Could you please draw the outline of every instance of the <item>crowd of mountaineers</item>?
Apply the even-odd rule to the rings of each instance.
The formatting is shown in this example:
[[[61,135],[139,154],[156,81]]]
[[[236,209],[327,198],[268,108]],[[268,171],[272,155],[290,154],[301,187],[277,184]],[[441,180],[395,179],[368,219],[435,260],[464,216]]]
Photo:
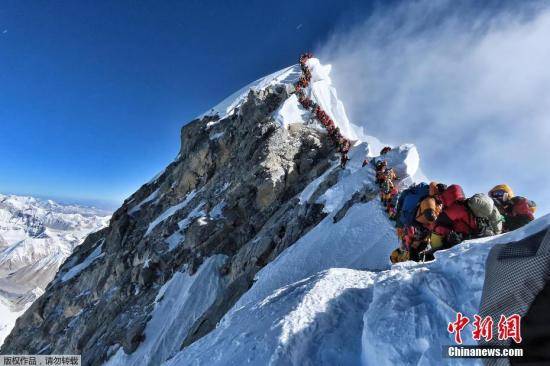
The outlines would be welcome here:
[[[390,219],[395,221],[400,245],[390,255],[391,262],[395,263],[409,260],[418,261],[432,260],[434,251],[450,248],[464,240],[501,234],[522,227],[534,219],[536,204],[532,201],[520,196],[515,196],[511,188],[506,184],[497,185],[486,194],[478,193],[467,199],[461,186],[456,184],[448,185],[435,182],[414,184],[400,191],[398,186],[399,178],[393,169],[388,167],[383,155],[391,151],[391,147],[385,147],[381,150],[379,158],[371,160],[365,159],[363,167],[372,164],[376,172],[376,182],[379,187],[380,198]],[[310,53],[305,53],[300,57],[301,77],[294,85],[299,103],[307,110],[324,126],[330,139],[336,146],[341,156],[340,162],[343,169],[349,160],[348,153],[352,145],[350,140],[344,137],[330,116],[317,104],[306,95],[304,91],[310,84],[312,75],[306,62],[314,56]]]
[[[391,253],[390,260],[394,263],[410,260],[417,261],[431,260],[435,251],[449,248],[465,240],[501,234],[521,227],[533,220],[536,209],[536,203],[524,197],[514,195],[513,190],[506,184],[500,184],[491,189],[488,194],[477,193],[467,199],[461,186],[456,184],[448,185],[435,182],[414,184],[399,192],[397,183],[399,179],[393,169],[388,167],[383,156],[392,149],[386,146],[381,152],[381,158],[372,160],[376,173],[376,182],[380,189],[380,198],[390,219],[396,222],[397,235],[401,245]],[[367,165],[369,161],[365,161],[363,165]]]
[[[308,87],[311,81],[312,75],[306,62],[314,56],[310,53],[306,53],[301,56],[299,62],[302,73],[300,78],[294,85],[299,102],[305,109],[310,111],[315,117],[325,128],[330,139],[337,147],[338,151],[341,155],[341,164],[343,168],[349,160],[348,153],[351,147],[351,141],[344,137],[332,119],[323,109],[304,93],[304,89]]]

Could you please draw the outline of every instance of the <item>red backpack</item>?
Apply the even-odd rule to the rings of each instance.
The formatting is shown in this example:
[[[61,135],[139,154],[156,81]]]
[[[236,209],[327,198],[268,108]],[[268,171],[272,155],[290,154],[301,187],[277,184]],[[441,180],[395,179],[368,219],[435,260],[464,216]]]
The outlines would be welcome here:
[[[469,235],[475,233],[477,230],[477,223],[474,215],[470,211],[465,202],[465,196],[463,190],[459,185],[453,184],[448,187],[440,196],[440,198],[444,207],[441,217],[447,217],[451,224],[444,227],[440,224],[436,227],[435,231],[437,234],[445,236],[452,230],[464,235]]]
[[[536,208],[536,204],[532,201],[520,196],[515,196],[517,197],[512,198],[512,210],[511,215],[516,216],[521,215],[528,216],[530,220],[534,219],[533,213]]]
[[[454,184],[447,187],[447,188],[440,196],[442,202],[444,206],[444,207],[448,207],[452,205],[456,202],[465,200],[465,196],[461,186]]]
[[[477,229],[477,222],[475,217],[470,211],[465,204],[459,201],[444,210],[445,213],[452,222],[452,229],[455,231],[464,235],[470,235],[476,233]]]

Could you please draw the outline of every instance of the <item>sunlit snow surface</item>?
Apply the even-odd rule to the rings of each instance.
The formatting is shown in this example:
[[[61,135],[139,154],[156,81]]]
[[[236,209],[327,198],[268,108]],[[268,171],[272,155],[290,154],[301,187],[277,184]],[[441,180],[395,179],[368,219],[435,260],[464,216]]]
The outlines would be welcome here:
[[[301,74],[301,71],[298,65],[294,65],[259,79],[247,85],[229,96],[217,105],[197,118],[202,118],[208,116],[217,116],[222,119],[233,113],[235,109],[241,105],[245,101],[250,90],[258,91],[266,88],[271,85],[282,84],[293,84],[298,80]]]

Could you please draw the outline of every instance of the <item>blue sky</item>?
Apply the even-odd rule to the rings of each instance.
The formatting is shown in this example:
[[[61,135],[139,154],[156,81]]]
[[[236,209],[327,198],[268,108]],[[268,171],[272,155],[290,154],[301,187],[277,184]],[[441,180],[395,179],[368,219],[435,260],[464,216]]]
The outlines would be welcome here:
[[[49,196],[56,198],[120,202],[174,158],[178,151],[180,126],[250,81],[295,62],[300,53],[323,41],[334,26],[366,12],[369,5],[359,1],[244,2],[178,1],[44,1],[1,1],[0,10],[0,192]]]
[[[494,183],[509,182],[518,193],[535,199],[544,213],[550,211],[550,191],[541,190],[541,183],[550,181],[549,165],[540,158],[548,154],[550,89],[547,61],[550,57],[550,13],[544,1],[526,2],[427,0],[401,2],[381,0],[375,7],[369,1],[172,1],[35,1],[5,0],[0,3],[0,192],[32,195],[55,198],[62,201],[90,203],[113,208],[174,159],[179,147],[180,127],[250,81],[294,63],[302,51],[313,50],[334,65],[333,79],[352,121],[387,143],[413,142],[419,146],[423,170],[430,178],[463,185],[468,193],[488,190]]]

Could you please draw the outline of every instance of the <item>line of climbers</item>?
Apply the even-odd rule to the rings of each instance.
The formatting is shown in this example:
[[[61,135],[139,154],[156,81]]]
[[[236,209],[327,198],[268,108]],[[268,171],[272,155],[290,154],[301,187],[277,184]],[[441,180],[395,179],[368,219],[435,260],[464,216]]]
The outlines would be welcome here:
[[[351,147],[351,141],[344,137],[330,116],[317,104],[307,96],[305,94],[303,90],[309,86],[311,79],[311,71],[307,65],[307,61],[314,56],[310,53],[306,53],[301,55],[299,62],[302,73],[301,77],[295,84],[295,90],[300,104],[306,109],[312,112],[315,117],[325,128],[331,141],[336,145],[341,156],[341,166],[344,167],[349,160],[348,153]]]
[[[435,182],[414,184],[399,193],[396,183],[399,179],[394,170],[388,167],[385,160],[378,159],[374,161],[376,172],[376,181],[380,188],[380,196],[389,218],[396,221],[397,234],[400,240],[400,246],[391,253],[390,260],[394,263],[410,260],[417,261],[432,260],[434,251],[449,248],[465,240],[495,235],[517,229],[533,220],[537,205],[532,201],[520,196],[515,196],[511,188],[505,184],[497,185],[486,194],[478,193],[467,199],[461,187],[457,184],[447,185]],[[381,152],[382,157],[392,148],[386,147]],[[366,159],[363,166],[369,163]]]

